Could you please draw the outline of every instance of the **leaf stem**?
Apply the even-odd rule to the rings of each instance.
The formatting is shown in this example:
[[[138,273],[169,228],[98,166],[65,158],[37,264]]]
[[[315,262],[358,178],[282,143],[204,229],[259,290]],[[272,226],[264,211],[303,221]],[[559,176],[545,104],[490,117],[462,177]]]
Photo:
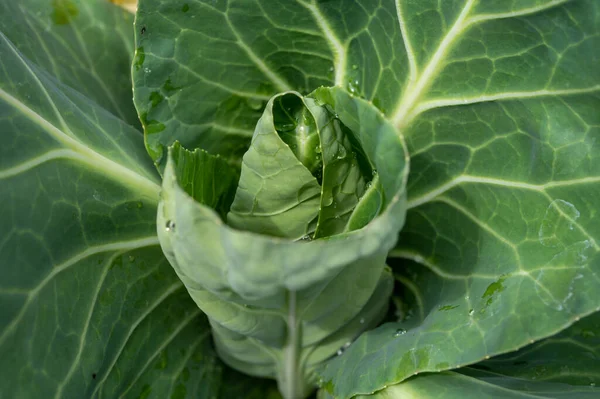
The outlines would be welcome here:
[[[279,390],[285,399],[303,399],[307,394],[307,388],[302,373],[299,356],[301,341],[301,337],[300,326],[297,319],[297,313],[296,292],[290,290],[288,293],[288,310],[287,323],[288,327],[287,340],[283,351],[282,372],[278,379]]]

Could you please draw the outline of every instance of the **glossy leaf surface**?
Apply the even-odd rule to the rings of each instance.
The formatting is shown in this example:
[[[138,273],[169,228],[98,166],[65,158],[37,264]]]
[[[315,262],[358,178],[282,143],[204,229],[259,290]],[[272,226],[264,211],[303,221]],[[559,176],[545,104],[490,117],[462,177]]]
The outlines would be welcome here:
[[[545,339],[515,352],[501,356],[452,372],[444,372],[437,374],[428,373],[414,377],[400,384],[388,388],[369,396],[358,396],[358,398],[384,399],[431,398],[517,398],[596,398],[600,393],[600,389],[596,386],[599,378],[600,364],[598,360],[600,353],[600,313],[594,313],[553,337]]]

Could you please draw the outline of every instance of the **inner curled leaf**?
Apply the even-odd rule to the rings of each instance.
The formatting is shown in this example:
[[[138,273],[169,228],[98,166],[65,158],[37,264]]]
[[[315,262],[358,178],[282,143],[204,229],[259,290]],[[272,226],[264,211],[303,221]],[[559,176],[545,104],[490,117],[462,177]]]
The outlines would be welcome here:
[[[302,98],[298,93],[285,93],[272,98],[257,125],[250,148],[244,155],[239,185],[226,222],[233,227],[262,234],[293,239],[310,239],[330,236],[362,227],[380,212],[382,207],[382,192],[375,169],[366,157],[354,132],[343,124],[330,107],[318,102],[316,98]]]

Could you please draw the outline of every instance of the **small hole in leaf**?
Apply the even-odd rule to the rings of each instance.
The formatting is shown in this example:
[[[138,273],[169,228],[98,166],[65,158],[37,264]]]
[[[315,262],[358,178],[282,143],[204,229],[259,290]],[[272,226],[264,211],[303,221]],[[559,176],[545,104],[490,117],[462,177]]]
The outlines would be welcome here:
[[[141,32],[142,36],[146,31],[146,27],[142,27]]]
[[[96,379],[97,374],[95,373],[93,373],[92,376],[93,379]]]

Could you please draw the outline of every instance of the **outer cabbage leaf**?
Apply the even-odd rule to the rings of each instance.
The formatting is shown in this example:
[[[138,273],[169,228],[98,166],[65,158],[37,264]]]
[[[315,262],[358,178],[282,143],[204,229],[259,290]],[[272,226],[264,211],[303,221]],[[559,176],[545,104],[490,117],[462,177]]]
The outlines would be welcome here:
[[[18,1],[2,0],[0,4],[0,29],[29,60],[50,73],[59,81],[73,88],[122,120],[138,128],[140,123],[131,100],[131,76],[129,72],[134,49],[132,28],[133,18],[131,14],[102,0],[22,0]]]
[[[263,1],[168,1],[139,1],[136,23],[136,55],[133,71],[135,92],[134,99],[145,127],[146,141],[149,153],[164,168],[166,148],[177,140],[186,148],[202,148],[212,153],[239,160],[248,148],[256,124],[267,101],[276,93],[294,90],[307,94],[321,85],[331,85],[333,62],[326,40],[322,38],[319,26],[306,7],[297,2]]]
[[[600,378],[600,363],[597,359],[600,355],[600,313],[594,313],[553,337],[545,339],[515,352],[490,359],[472,366],[459,369],[454,372],[444,372],[437,374],[426,373],[368,396],[358,396],[357,398],[383,399],[430,398],[494,398],[498,397],[511,399],[528,398],[597,398],[600,394],[600,388],[595,385]],[[328,396],[321,392],[323,398]]]
[[[598,223],[594,223],[600,179],[598,156],[600,89],[599,49],[600,5],[594,0],[529,0],[517,2],[461,0],[299,1],[172,1],[167,6],[156,0],[142,0],[138,24],[138,46],[146,49],[143,67],[134,73],[137,105],[158,128],[145,128],[150,152],[158,160],[162,147],[177,139],[238,160],[251,137],[251,128],[268,96],[279,90],[297,90],[305,94],[323,83],[341,86],[375,104],[405,134],[411,157],[407,222],[394,255],[409,260],[396,266],[397,277],[417,296],[413,319],[365,335],[321,375],[337,397],[373,392],[421,371],[453,368],[517,348],[566,328],[577,318],[594,311],[600,302]],[[165,100],[155,105],[149,96],[164,85],[186,89],[161,92]],[[160,37],[139,35],[144,27],[166,33]],[[449,338],[470,344],[466,351],[454,343],[438,345]],[[172,49],[168,63],[161,62],[165,49]],[[197,23],[201,15],[211,23]]]
[[[391,117],[405,134],[411,155],[408,218],[393,256],[408,260],[395,265],[398,278],[416,298],[413,318],[397,324],[389,324],[364,335],[344,355],[328,364],[322,375],[324,384],[338,397],[347,397],[360,393],[370,393],[418,373],[453,368],[516,349],[564,329],[580,317],[597,310],[600,303],[599,248],[600,230],[594,221],[600,184],[598,155],[600,71],[588,67],[598,63],[600,9],[597,1],[541,2],[499,12],[485,9],[486,2],[455,2],[457,13],[423,63],[415,56],[416,72]],[[418,2],[421,7],[430,7],[431,13],[416,13],[410,8],[418,4],[399,1],[399,12],[404,17],[407,42],[417,49],[430,42],[412,24],[430,14],[430,27],[441,14],[436,2]]]
[[[160,187],[158,176],[144,149],[142,135],[127,123],[99,106],[100,97],[91,99],[81,94],[89,91],[94,79],[77,78],[77,65],[68,66],[62,52],[51,52],[44,46],[61,39],[52,27],[40,41],[27,41],[20,30],[34,22],[23,17],[38,18],[34,12],[45,7],[26,9],[20,7],[31,2],[0,2],[0,11],[15,7],[16,13],[0,13],[0,26],[16,26],[8,34],[20,40],[18,47],[0,32],[0,129],[3,139],[0,149],[0,276],[0,398],[141,398],[189,397],[254,398],[277,397],[271,384],[244,376],[224,366],[213,349],[208,325],[159,249],[155,220]],[[119,31],[129,19],[116,23],[113,18],[124,15],[119,9],[97,13],[89,32],[110,24]],[[118,47],[106,49],[100,36],[90,43],[98,53],[112,53],[115,65],[127,65],[129,56]],[[81,18],[86,9],[112,7],[89,1],[81,9]],[[37,59],[35,64],[22,53],[20,48]],[[85,56],[74,49],[69,55],[77,58]],[[43,34],[31,28],[30,34]]]
[[[574,386],[558,383],[549,383],[523,380],[516,378],[499,376],[495,374],[476,370],[472,370],[464,374],[448,371],[433,374],[427,373],[409,379],[401,384],[392,386],[374,394],[365,396],[359,395],[355,398],[366,399],[468,399],[491,398],[514,399],[593,399],[598,397],[600,389],[588,386]],[[322,395],[320,399],[324,399],[327,397]]]
[[[393,128],[373,106],[338,89],[321,89],[313,95],[320,107],[327,107],[352,131],[368,159],[377,170],[385,197],[379,209],[380,214],[364,227],[328,237],[300,243],[285,239],[234,229],[224,224],[218,214],[190,191],[186,178],[195,174],[187,168],[194,167],[206,175],[222,173],[226,162],[201,150],[187,152],[176,145],[171,150],[164,177],[162,198],[157,219],[159,238],[165,254],[197,304],[208,316],[215,334],[215,341],[220,355],[227,363],[249,374],[276,378],[285,398],[305,397],[315,385],[313,370],[337,352],[343,350],[363,331],[379,322],[386,309],[392,287],[392,280],[388,270],[384,270],[386,254],[393,245],[404,218],[404,187],[408,170],[408,161],[402,140]],[[257,124],[255,139],[274,134],[272,106],[268,106],[262,120]],[[222,186],[227,179],[219,178],[208,181],[225,199],[229,190]],[[231,175],[235,174],[235,168],[229,165]],[[288,170],[288,165],[281,163],[282,170]]]

